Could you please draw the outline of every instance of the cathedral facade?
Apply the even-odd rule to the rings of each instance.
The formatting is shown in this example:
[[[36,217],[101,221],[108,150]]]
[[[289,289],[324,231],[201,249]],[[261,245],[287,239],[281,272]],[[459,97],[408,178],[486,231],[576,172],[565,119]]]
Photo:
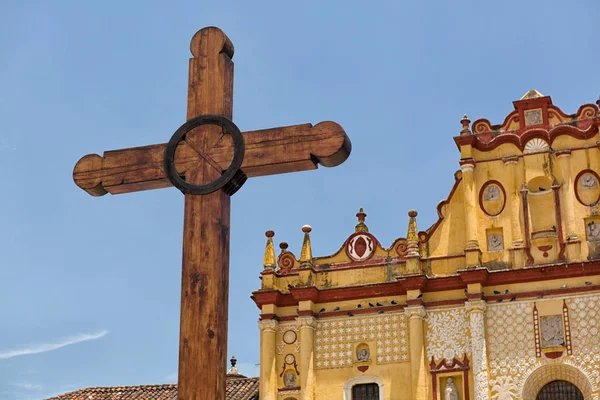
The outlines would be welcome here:
[[[300,255],[294,255],[283,242],[277,255],[272,231],[268,231],[260,291],[253,292],[253,299],[260,309],[260,400],[472,400],[600,399],[600,178],[600,103],[583,105],[573,114],[567,114],[552,104],[551,98],[533,90],[514,103],[514,110],[497,126],[482,118],[472,123],[466,116],[461,120],[462,130],[454,139],[460,153],[460,169],[454,175],[454,183],[447,198],[437,205],[438,220],[426,230],[417,229],[417,212],[411,209],[406,236],[384,245],[368,230],[365,211],[359,210],[355,230],[334,255],[313,258],[309,226],[303,227],[304,239]]]

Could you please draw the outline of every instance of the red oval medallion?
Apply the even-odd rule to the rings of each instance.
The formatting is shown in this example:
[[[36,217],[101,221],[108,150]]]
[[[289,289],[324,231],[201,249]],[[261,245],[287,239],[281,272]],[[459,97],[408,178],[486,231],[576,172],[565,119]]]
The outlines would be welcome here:
[[[355,252],[359,258],[362,258],[363,256],[366,252],[367,248],[367,243],[364,238],[361,236],[355,240],[354,247]]]

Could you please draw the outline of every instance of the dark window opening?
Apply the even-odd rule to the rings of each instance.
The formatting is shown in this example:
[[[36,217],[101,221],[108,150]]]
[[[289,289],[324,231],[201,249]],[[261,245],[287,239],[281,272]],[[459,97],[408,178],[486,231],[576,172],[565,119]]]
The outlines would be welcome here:
[[[352,400],[380,400],[379,393],[379,388],[378,384],[374,383],[367,384],[363,384],[355,385],[352,388]]]
[[[574,385],[566,381],[557,380],[549,383],[543,387],[537,396],[536,400],[584,400],[582,392]]]

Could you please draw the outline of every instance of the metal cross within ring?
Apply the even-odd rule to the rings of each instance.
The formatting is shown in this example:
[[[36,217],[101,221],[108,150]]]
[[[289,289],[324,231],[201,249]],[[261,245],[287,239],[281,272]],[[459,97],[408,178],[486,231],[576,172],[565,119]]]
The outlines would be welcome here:
[[[229,119],[220,115],[202,115],[186,121],[174,134],[167,145],[164,156],[164,166],[166,174],[170,182],[184,194],[191,194],[202,195],[212,193],[222,188],[230,196],[234,194],[243,185],[247,178],[241,169],[241,167],[244,157],[245,148],[244,139],[238,127]],[[175,167],[174,161],[175,153],[178,143],[183,139],[188,132],[197,127],[204,125],[215,125],[219,126],[233,138],[233,158],[228,168],[224,171],[222,171],[222,175],[210,183],[198,185],[187,183],[178,173]]]

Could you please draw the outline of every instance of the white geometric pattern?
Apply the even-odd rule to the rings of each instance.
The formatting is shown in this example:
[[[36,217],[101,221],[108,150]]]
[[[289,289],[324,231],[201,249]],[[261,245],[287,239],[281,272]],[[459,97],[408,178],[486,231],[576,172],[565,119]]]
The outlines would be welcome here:
[[[353,353],[355,345],[368,341],[377,343],[375,348],[370,348],[371,358],[375,360],[377,364],[396,363],[409,361],[409,348],[406,316],[402,313],[386,313],[385,315],[369,316],[362,317],[358,316],[335,319],[319,320],[317,324],[315,343],[316,369],[342,368],[352,366],[355,358]]]

